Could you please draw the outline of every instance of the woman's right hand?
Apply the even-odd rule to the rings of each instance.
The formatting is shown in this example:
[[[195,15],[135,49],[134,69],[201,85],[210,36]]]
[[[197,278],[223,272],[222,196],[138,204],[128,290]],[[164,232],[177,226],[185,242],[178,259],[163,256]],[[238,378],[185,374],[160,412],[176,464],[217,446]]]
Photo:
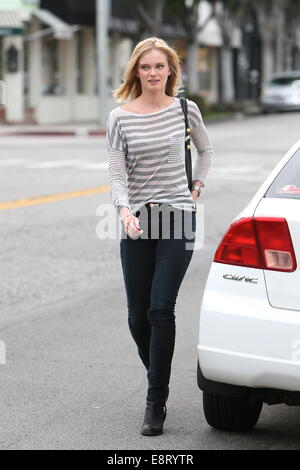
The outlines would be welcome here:
[[[143,232],[144,231],[140,229],[140,224],[139,219],[132,214],[128,214],[123,220],[124,229],[126,234],[133,238],[142,234]]]

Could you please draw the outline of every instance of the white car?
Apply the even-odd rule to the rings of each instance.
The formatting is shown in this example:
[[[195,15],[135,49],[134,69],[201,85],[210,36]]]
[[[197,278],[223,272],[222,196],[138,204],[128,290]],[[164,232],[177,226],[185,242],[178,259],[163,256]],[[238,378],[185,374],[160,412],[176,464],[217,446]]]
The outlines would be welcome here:
[[[203,393],[203,407],[207,423],[218,429],[237,431],[248,431],[254,427],[259,417],[263,403],[274,404],[300,405],[300,139],[287,153],[260,188],[246,208],[234,219],[218,246],[209,273],[201,305],[198,352],[198,384]]]
[[[287,110],[300,110],[300,71],[287,72],[274,74],[270,80],[262,85],[260,101],[263,112]]]

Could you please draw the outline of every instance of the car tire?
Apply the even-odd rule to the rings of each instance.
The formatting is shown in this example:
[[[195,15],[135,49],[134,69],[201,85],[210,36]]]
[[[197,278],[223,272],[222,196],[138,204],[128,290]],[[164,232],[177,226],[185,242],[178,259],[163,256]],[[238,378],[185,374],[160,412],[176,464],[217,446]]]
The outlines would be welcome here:
[[[239,397],[218,395],[203,391],[203,408],[206,420],[209,425],[217,429],[222,430],[241,432],[251,431],[257,423],[262,408],[263,400],[259,399],[249,392]]]

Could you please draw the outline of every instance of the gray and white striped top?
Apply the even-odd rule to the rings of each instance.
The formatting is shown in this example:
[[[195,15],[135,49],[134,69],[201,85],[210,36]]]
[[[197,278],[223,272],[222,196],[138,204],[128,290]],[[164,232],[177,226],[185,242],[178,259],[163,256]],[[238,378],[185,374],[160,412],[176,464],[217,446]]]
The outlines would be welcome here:
[[[124,110],[119,106],[111,111],[107,120],[107,146],[109,158],[109,165],[110,193],[113,205],[118,209],[122,206],[127,206],[134,213],[149,201],[165,203],[175,208],[191,211],[195,211],[196,207],[188,187],[185,165],[185,152],[184,148],[185,134],[185,122],[179,98],[176,97],[171,105],[159,111],[146,114],[137,114]],[[198,107],[193,101],[187,100],[189,124],[191,131],[190,136],[197,150],[197,157],[193,172],[193,181],[199,180],[204,184],[211,162],[212,149],[210,141]]]

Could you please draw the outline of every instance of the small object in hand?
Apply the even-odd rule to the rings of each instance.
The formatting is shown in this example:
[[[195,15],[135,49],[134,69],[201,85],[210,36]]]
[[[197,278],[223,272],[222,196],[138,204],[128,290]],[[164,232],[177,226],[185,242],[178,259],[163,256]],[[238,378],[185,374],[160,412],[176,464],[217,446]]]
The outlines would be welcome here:
[[[201,192],[201,187],[198,185],[193,185],[192,188],[192,190],[197,190],[198,192],[198,198]]]

